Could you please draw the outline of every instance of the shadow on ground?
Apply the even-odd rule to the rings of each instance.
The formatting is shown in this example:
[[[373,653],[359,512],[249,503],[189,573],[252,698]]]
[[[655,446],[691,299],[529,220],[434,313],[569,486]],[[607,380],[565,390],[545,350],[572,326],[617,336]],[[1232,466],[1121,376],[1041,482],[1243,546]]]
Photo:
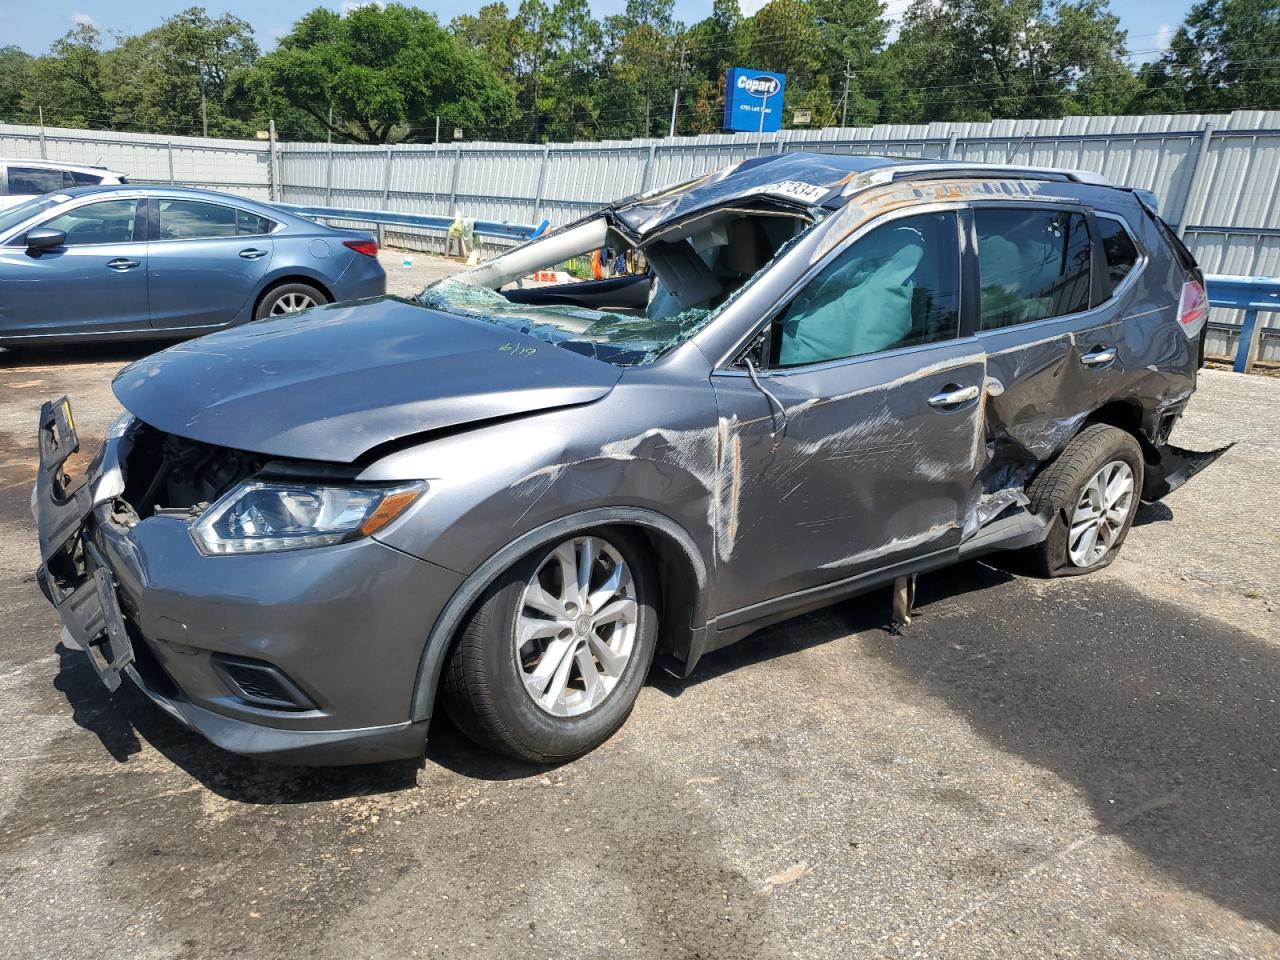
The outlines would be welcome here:
[[[153,340],[135,340],[99,343],[78,343],[67,345],[53,345],[36,348],[24,347],[0,348],[0,369],[29,366],[74,365],[93,363],[115,363],[126,364],[156,352],[174,344],[174,340],[157,339]]]
[[[1117,836],[1178,882],[1274,930],[1280,930],[1280,650],[1226,624],[1150,598],[1115,579],[1063,580],[1041,589],[1025,582],[1010,589],[987,590],[980,605],[944,601],[990,587],[992,570],[968,563],[945,575],[921,578],[918,600],[921,615],[903,637],[874,636],[866,647],[955,711],[999,750],[1013,753],[1060,776],[1085,794],[1104,833]]]

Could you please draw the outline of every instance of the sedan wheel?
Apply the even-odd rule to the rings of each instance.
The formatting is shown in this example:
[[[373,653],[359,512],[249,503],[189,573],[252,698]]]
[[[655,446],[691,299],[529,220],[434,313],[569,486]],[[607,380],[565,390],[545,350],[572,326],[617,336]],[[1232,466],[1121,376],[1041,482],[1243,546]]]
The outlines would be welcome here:
[[[608,528],[580,532],[536,551],[507,570],[481,597],[450,653],[442,683],[443,700],[455,724],[475,742],[523,760],[554,763],[583,755],[613,734],[626,719],[645,680],[657,643],[657,578],[644,542],[626,530]]]
[[[261,299],[257,305],[254,314],[255,320],[292,315],[313,307],[326,304],[330,301],[324,292],[309,284],[297,282],[283,284],[269,290]]]
[[[298,312],[316,305],[315,301],[311,296],[301,293],[289,293],[277,299],[271,308],[270,315],[275,316]]]

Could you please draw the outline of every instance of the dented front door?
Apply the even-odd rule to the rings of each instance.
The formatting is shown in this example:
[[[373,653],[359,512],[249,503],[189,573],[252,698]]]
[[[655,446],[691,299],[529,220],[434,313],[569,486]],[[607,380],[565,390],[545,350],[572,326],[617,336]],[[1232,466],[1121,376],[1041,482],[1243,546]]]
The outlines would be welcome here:
[[[717,503],[717,562],[715,614],[722,614],[930,554],[957,550],[964,521],[976,499],[976,477],[985,455],[981,425],[985,363],[982,349],[969,338],[799,368],[760,372],[758,385],[744,372],[723,369],[713,376],[720,418],[720,468],[714,493]]]

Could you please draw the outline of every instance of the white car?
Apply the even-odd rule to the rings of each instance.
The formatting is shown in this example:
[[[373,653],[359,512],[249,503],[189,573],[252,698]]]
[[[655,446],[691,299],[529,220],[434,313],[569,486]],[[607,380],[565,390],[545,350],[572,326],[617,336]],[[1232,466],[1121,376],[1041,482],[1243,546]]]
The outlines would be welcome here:
[[[122,184],[127,182],[125,175],[102,166],[41,160],[0,158],[0,210],[36,196],[77,186],[105,184]]]

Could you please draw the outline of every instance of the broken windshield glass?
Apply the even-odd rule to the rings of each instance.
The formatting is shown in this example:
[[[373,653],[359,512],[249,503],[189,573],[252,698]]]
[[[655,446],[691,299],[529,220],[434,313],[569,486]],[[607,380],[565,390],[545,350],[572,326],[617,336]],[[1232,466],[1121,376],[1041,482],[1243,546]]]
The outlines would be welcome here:
[[[594,310],[574,306],[512,303],[503,294],[452,276],[428,288],[416,298],[423,306],[489,322],[554,345],[620,366],[633,366],[647,364],[700,329],[711,314],[709,309],[691,308],[671,316],[658,318]]]

